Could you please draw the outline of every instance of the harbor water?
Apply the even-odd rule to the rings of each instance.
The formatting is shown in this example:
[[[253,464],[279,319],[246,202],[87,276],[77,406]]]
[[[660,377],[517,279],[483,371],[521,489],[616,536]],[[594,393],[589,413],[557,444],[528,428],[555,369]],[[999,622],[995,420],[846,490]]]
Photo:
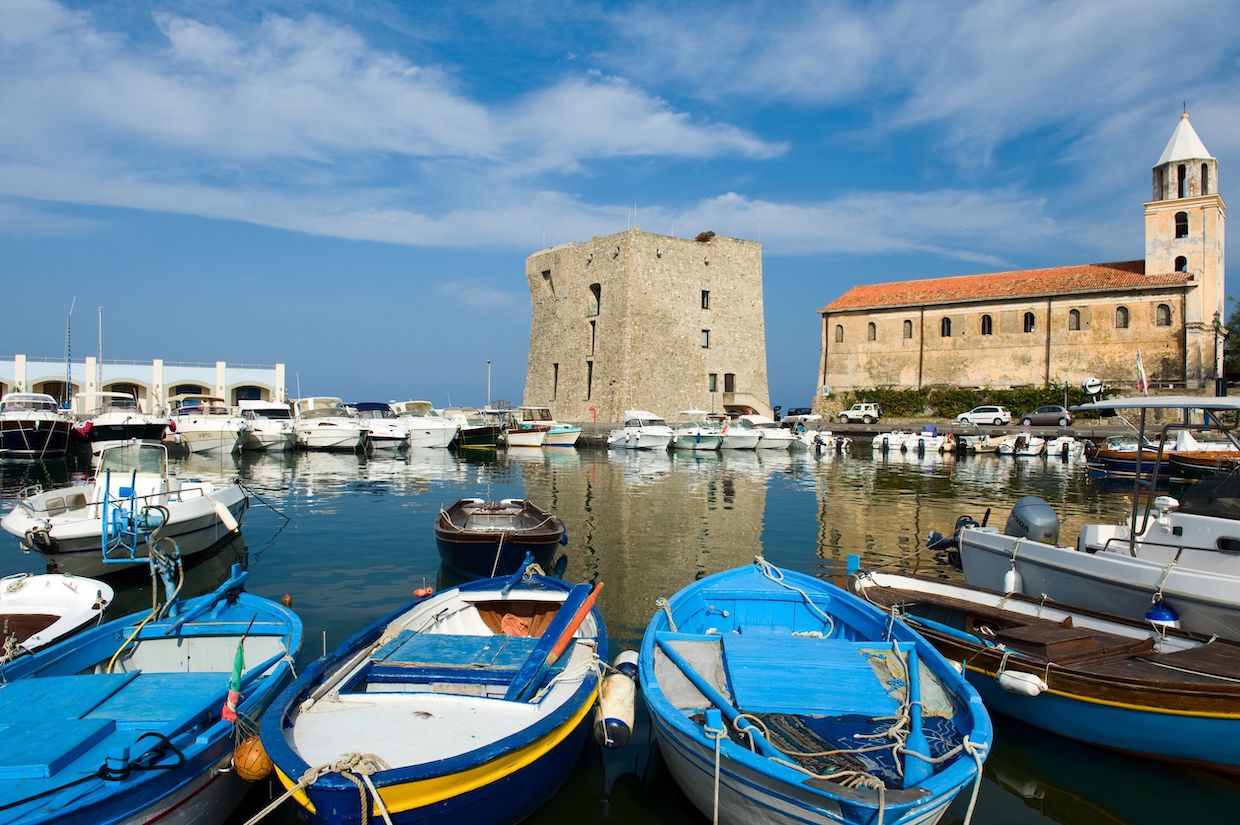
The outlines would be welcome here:
[[[239,540],[189,565],[187,594],[204,593],[223,580],[231,562],[244,561],[251,572],[248,590],[275,599],[288,592],[305,623],[307,641],[298,662],[303,665],[404,601],[422,585],[445,586],[431,527],[440,509],[461,497],[528,498],[563,519],[568,533],[567,579],[605,583],[599,603],[616,649],[636,646],[656,600],[709,573],[748,563],[759,553],[776,564],[822,577],[840,574],[848,554],[857,553],[866,567],[957,577],[944,558],[923,548],[930,529],[948,532],[961,513],[1002,525],[1015,499],[1030,494],[1048,498],[1061,517],[1063,540],[1070,541],[1085,522],[1121,520],[1130,500],[1126,491],[1094,483],[1082,467],[1051,458],[873,456],[863,450],[853,457],[816,457],[806,452],[661,453],[536,448],[472,455],[432,449],[377,456],[325,453],[257,454],[185,459],[174,464],[181,475],[221,481],[237,476],[253,494]],[[996,716],[996,742],[988,758],[975,823],[1147,823],[1235,821],[1240,783],[1192,769],[1146,761],[1086,747]],[[607,753],[588,746],[566,786],[530,823],[663,823],[704,821],[677,790],[656,752],[640,707],[638,725],[630,745]],[[0,462],[0,510],[7,510],[25,486],[62,484],[82,469],[69,463]],[[143,571],[117,579],[113,616],[150,606],[150,584]],[[21,554],[16,540],[4,534],[0,548],[0,574],[43,571],[41,557]],[[256,784],[237,820],[244,821],[271,797],[267,781]],[[298,822],[298,813],[290,803],[267,822]],[[955,802],[944,822],[962,822],[968,799]]]

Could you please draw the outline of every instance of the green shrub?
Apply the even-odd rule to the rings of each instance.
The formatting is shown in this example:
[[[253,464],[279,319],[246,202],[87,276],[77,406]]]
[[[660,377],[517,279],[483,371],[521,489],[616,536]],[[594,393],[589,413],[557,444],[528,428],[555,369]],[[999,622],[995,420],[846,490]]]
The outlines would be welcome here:
[[[1015,422],[1023,414],[1039,406],[1064,403],[1064,385],[1048,385],[1039,387],[1024,387],[1009,389],[931,388],[909,389],[882,387],[844,392],[825,400],[822,414],[834,419],[841,409],[847,409],[857,402],[877,402],[886,417],[925,417],[950,419],[977,406],[988,404],[1002,405],[1010,411]],[[1067,393],[1068,407],[1090,400],[1078,387],[1069,387]],[[1077,418],[1091,419],[1100,417],[1095,413],[1078,413]],[[1104,397],[1115,394],[1104,391]]]

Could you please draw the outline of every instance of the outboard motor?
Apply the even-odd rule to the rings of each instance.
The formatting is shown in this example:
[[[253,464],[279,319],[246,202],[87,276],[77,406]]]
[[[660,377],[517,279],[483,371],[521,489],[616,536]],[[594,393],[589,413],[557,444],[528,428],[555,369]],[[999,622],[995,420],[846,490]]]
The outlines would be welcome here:
[[[1055,512],[1044,499],[1036,496],[1026,496],[1018,499],[1005,525],[1004,534],[1012,537],[1025,538],[1047,544],[1057,544],[1061,525]]]

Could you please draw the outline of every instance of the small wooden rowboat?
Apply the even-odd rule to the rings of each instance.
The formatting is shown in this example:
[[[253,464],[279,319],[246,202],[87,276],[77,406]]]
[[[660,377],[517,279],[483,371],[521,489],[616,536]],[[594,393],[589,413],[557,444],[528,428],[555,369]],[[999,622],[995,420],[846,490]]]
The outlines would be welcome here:
[[[566,543],[564,526],[561,520],[523,499],[505,499],[497,502],[471,498],[460,500],[440,512],[434,528],[441,561],[456,573],[469,579],[508,575],[518,571],[529,552],[544,570],[551,570],[557,545]]]
[[[851,589],[878,607],[893,612],[921,632],[948,658],[965,663],[966,673],[988,707],[1057,734],[1110,749],[1232,773],[1240,772],[1240,644],[1196,635],[1012,594],[1007,595],[955,582],[865,571],[849,580]]]
[[[1196,450],[1194,451],[1179,451],[1172,454],[1169,459],[1171,467],[1170,474],[1176,477],[1191,479],[1208,478],[1228,474],[1240,467],[1240,452],[1231,451]]]
[[[48,574],[40,575],[16,574],[0,579],[0,664],[19,656],[36,651],[91,624],[98,623],[114,595],[112,587],[100,581],[63,574]]]
[[[599,588],[519,573],[512,577],[476,581],[412,602],[383,617],[307,668],[264,717],[261,739],[287,792],[318,822],[347,824],[386,821],[399,825],[430,822],[516,823],[544,804],[564,781],[580,754],[599,689],[598,660],[606,654],[607,634],[601,617],[593,605]]]
[[[640,682],[662,754],[679,786],[700,811],[724,825],[827,823],[907,825],[937,822],[960,791],[980,784],[981,763],[991,738],[990,720],[974,688],[923,638],[867,603],[817,578],[774,568],[759,558],[754,565],[711,575],[682,589],[653,617],[644,634],[639,661]]]

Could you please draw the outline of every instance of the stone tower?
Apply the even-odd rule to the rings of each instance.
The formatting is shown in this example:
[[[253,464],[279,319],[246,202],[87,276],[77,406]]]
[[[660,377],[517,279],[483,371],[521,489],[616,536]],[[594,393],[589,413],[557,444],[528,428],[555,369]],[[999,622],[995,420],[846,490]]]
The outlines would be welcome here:
[[[551,407],[554,418],[572,422],[622,422],[625,409],[645,409],[670,419],[680,410],[694,409],[770,414],[765,351],[761,244],[704,233],[696,241],[634,230],[542,250],[526,258],[526,276],[531,298],[531,333],[524,398],[526,404]]]
[[[1185,111],[1153,168],[1152,200],[1145,204],[1146,275],[1178,271],[1190,273],[1196,286],[1187,293],[1185,304],[1185,378],[1189,388],[1200,388],[1221,374],[1225,313],[1224,268],[1225,204],[1220,196],[1217,160],[1211,156],[1191,124]]]

